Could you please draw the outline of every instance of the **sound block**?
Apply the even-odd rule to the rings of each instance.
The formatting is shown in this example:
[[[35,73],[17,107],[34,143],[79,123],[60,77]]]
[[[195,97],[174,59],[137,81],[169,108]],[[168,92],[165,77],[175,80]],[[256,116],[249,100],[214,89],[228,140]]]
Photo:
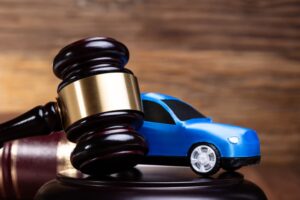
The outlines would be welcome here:
[[[140,165],[133,169],[121,173],[100,177],[91,177],[80,173],[76,171],[65,171],[57,175],[56,180],[52,180],[41,187],[35,198],[37,200],[63,200],[67,199],[74,200],[162,200],[222,200],[240,200],[244,199],[251,200],[263,200],[267,199],[263,191],[258,186],[251,182],[244,179],[243,175],[238,173],[222,173],[212,177],[199,177],[195,174],[187,167],[154,166]]]

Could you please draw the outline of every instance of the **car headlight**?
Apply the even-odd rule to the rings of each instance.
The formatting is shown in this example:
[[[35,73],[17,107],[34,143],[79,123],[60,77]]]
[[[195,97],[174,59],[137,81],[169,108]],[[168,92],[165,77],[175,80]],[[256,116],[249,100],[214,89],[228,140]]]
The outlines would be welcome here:
[[[231,137],[228,138],[228,139],[230,143],[235,144],[239,143],[239,138],[235,136]]]

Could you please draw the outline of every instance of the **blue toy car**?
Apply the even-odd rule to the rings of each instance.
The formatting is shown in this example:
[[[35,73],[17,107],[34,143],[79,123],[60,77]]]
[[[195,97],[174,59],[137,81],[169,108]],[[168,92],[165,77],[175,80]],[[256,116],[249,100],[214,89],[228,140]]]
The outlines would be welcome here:
[[[142,99],[145,116],[144,123],[139,131],[144,137],[148,144],[149,150],[148,154],[143,162],[145,164],[152,164],[173,165],[190,166],[193,171],[200,175],[211,175],[217,172],[221,167],[226,170],[236,170],[242,166],[259,163],[260,159],[260,146],[259,139],[255,131],[250,129],[225,124],[215,123],[210,119],[199,112],[189,105],[178,99],[170,96],[156,93],[143,93]]]

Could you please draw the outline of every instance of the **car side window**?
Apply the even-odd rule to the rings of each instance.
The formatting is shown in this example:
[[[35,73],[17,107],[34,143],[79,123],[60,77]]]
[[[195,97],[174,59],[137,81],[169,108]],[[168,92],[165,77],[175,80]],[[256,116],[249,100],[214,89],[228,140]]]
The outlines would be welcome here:
[[[162,123],[169,124],[175,124],[174,120],[173,119],[169,113],[160,105],[157,103],[151,101],[145,100],[143,100],[143,107],[145,116],[144,120],[146,121]]]

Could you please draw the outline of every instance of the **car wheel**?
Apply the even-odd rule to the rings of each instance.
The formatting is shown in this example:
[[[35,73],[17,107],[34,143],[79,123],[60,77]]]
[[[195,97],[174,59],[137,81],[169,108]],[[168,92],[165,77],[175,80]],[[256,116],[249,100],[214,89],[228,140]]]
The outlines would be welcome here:
[[[214,145],[206,143],[201,143],[203,144],[198,144],[193,146],[191,149],[189,156],[190,166],[193,171],[198,174],[204,176],[206,176],[214,174],[220,169],[220,154],[218,150]]]

